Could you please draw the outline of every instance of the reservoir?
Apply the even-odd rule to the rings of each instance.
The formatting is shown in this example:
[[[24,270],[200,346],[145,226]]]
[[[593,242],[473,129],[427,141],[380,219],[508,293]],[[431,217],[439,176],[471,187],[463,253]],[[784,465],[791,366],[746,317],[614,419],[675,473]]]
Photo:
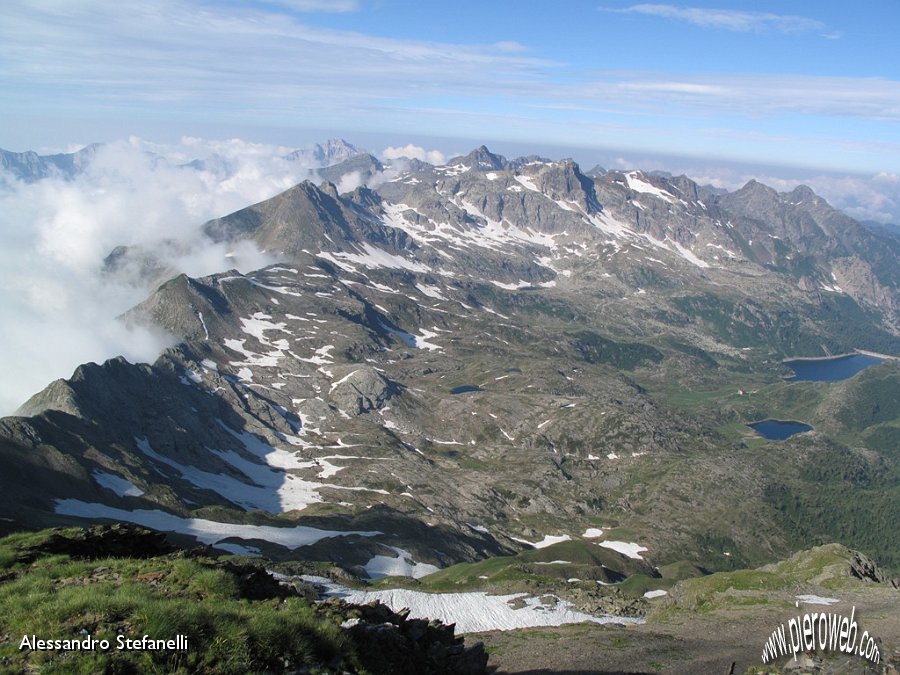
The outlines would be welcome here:
[[[837,381],[849,378],[868,367],[880,363],[881,359],[861,354],[854,354],[834,358],[822,359],[797,359],[785,361],[783,363],[794,371],[796,377],[788,378],[792,381]]]
[[[770,440],[784,440],[796,434],[806,432],[812,430],[811,426],[800,422],[792,421],[783,421],[769,419],[756,422],[748,425],[762,436]]]

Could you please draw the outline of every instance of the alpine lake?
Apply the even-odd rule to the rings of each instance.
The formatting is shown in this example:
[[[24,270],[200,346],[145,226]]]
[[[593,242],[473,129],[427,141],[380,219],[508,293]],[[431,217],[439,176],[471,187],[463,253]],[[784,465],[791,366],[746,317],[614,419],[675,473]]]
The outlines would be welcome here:
[[[832,358],[792,359],[783,362],[794,372],[794,376],[787,378],[789,382],[809,381],[826,382],[834,382],[848,379],[870,366],[882,363],[880,358],[863,354],[852,354]],[[760,435],[769,440],[784,440],[800,433],[811,431],[813,427],[802,422],[767,419],[747,424]]]

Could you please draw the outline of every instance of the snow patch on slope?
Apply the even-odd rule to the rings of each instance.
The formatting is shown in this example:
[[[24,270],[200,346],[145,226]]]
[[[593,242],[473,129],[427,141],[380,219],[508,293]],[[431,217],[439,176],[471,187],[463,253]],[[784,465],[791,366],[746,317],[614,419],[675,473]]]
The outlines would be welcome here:
[[[325,259],[348,271],[356,271],[352,263],[358,264],[368,268],[378,268],[401,269],[416,272],[431,272],[430,268],[422,264],[385,251],[364,241],[361,247],[365,250],[361,253],[337,252],[321,252],[316,255]]]
[[[611,549],[629,557],[629,558],[643,560],[643,559],[640,553],[649,550],[649,549],[636,543],[631,542],[613,541],[604,541],[599,543],[600,546]]]
[[[370,559],[364,567],[370,579],[376,579],[388,576],[402,576],[416,578],[420,578],[439,571],[439,567],[426,563],[415,562],[411,553],[398,547],[389,546],[389,548],[396,553],[397,557],[377,555]]]
[[[92,474],[95,481],[101,486],[112,491],[119,497],[132,496],[138,497],[143,495],[144,491],[139,488],[129,481],[116,475],[97,469]]]
[[[509,537],[512,539],[519,542],[527,544],[537,549],[545,548],[557,543],[571,540],[571,536],[563,534],[565,535],[546,535],[543,540],[536,542],[531,542],[527,540],[514,537]]]
[[[313,544],[326,538],[355,535],[369,537],[380,535],[380,531],[332,531],[303,526],[283,527],[225,523],[203,519],[181,517],[158,510],[124,510],[97,503],[90,503],[74,499],[57,499],[55,513],[93,519],[101,518],[133,523],[161,531],[176,532],[192,536],[204,543],[213,545],[227,538],[237,538],[247,540],[260,540],[280,545],[290,549]]]
[[[670,202],[675,201],[671,194],[655,186],[639,177],[638,172],[634,171],[626,174],[625,175],[628,186],[633,191],[658,197]]]

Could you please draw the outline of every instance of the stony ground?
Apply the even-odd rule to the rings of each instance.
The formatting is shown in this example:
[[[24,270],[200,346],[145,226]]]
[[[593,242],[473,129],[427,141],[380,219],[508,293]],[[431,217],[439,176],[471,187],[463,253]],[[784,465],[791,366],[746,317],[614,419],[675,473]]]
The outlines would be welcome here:
[[[860,631],[867,630],[876,637],[882,656],[879,666],[872,666],[859,657],[833,654],[820,654],[812,659],[801,657],[795,665],[789,657],[782,657],[766,670],[760,658],[764,642],[778,625],[797,613],[820,611],[817,606],[801,606],[800,610],[774,606],[728,607],[704,614],[682,615],[635,626],[595,625],[586,624],[556,628],[487,633],[469,637],[466,641],[483,640],[491,656],[489,664],[497,668],[497,673],[527,675],[572,673],[576,674],[663,673],[675,675],[786,672],[809,673],[895,673],[900,659],[900,594],[897,590],[873,587],[840,593],[841,601],[830,610],[848,614],[855,605]]]

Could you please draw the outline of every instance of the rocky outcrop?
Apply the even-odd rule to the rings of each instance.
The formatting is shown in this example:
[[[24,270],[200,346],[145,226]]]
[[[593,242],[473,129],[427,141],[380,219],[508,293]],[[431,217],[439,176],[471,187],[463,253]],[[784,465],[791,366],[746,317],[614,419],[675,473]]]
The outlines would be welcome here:
[[[165,534],[128,524],[120,523],[114,525],[52,531],[46,539],[35,545],[20,550],[17,555],[17,561],[27,563],[47,554],[61,554],[80,559],[95,560],[114,557],[149,558],[174,552],[177,548],[168,542]]]
[[[488,655],[480,641],[467,648],[462,637],[454,636],[454,625],[447,625],[435,620],[409,618],[409,610],[395,612],[379,602],[366,605],[351,605],[335,598],[319,604],[317,610],[331,621],[340,622],[358,649],[365,668],[371,672],[382,673],[426,673],[454,675],[479,675],[487,672]]]
[[[897,579],[893,579],[882,569],[878,565],[875,561],[859,551],[851,550],[848,565],[848,574],[852,577],[866,582],[870,582],[882,584],[890,584],[896,588],[900,586]]]
[[[576,587],[564,591],[561,595],[579,611],[598,616],[605,615],[627,617],[642,617],[647,614],[648,602],[642,598],[630,597],[622,593],[619,589],[615,589],[611,592]]]
[[[333,385],[329,395],[331,399],[338,408],[352,414],[362,414],[383,408],[390,399],[400,393],[401,389],[399,384],[385,377],[369,366],[361,366],[352,370]]]

